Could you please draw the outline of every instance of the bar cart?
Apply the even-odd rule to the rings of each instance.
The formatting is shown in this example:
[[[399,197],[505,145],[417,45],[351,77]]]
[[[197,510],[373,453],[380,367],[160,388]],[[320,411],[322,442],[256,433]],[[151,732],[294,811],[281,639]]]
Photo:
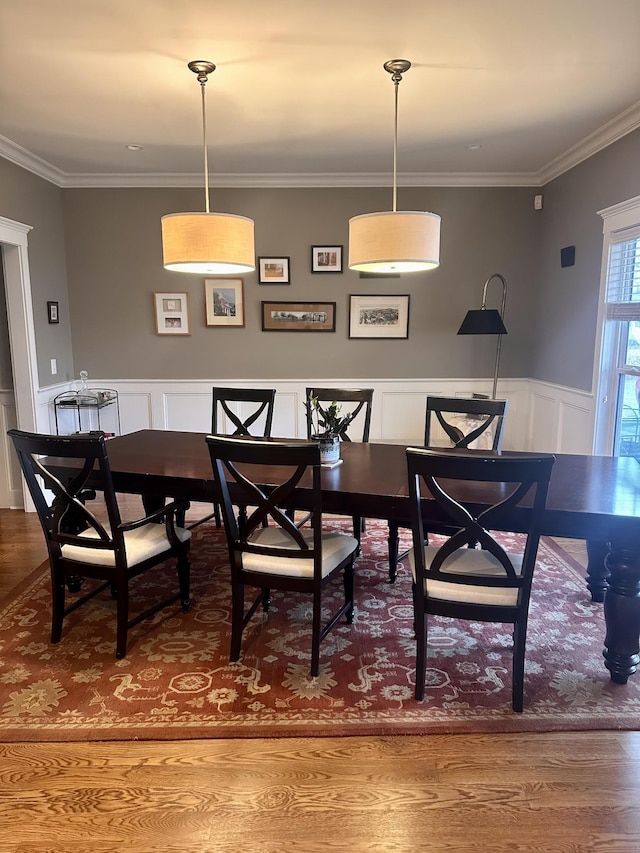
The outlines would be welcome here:
[[[107,437],[120,434],[120,417],[118,393],[115,389],[88,387],[86,382],[87,376],[86,371],[80,371],[81,385],[80,390],[64,392],[53,398],[56,432],[59,435],[81,433],[97,430],[103,431]]]

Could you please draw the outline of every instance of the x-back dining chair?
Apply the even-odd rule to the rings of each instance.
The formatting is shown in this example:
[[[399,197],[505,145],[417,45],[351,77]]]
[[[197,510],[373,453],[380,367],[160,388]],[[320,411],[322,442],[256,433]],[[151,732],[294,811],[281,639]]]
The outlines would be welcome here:
[[[316,388],[308,388],[306,390],[306,402],[312,397],[318,401],[320,413],[333,403],[337,403],[342,409],[341,414],[351,413],[352,421],[340,435],[341,440],[349,442],[354,440],[369,442],[371,419],[371,412],[373,396],[373,389]],[[306,413],[307,438],[311,440],[314,428],[313,423],[312,411],[307,405]],[[355,437],[357,428],[359,437]]]
[[[502,442],[503,427],[508,401],[504,400],[428,396],[426,403],[425,432],[424,446],[432,446],[435,440],[435,427],[438,423],[453,447],[500,451]]]
[[[43,435],[12,429],[8,433],[12,440],[44,533],[49,555],[52,592],[52,616],[51,643],[57,643],[61,640],[64,617],[109,587],[116,602],[116,658],[122,658],[126,655],[128,629],[179,599],[184,613],[189,609],[190,566],[188,559],[191,533],[175,523],[177,511],[183,508],[179,502],[171,502],[142,518],[127,522],[122,521],[112,477],[104,434],[100,432],[71,436]],[[170,558],[177,558],[177,592],[134,617],[129,616],[130,580]],[[86,493],[95,490],[103,493],[106,520],[99,519],[85,504]],[[71,593],[79,593],[86,577],[104,581],[65,605],[66,589]],[[76,465],[77,473],[71,477],[59,475],[60,460]]]
[[[350,423],[340,435],[340,439],[347,442],[358,441],[365,443],[369,441],[371,423],[372,405],[374,389],[354,389],[315,387],[306,387],[306,403],[312,397],[318,401],[319,407],[318,411],[321,416],[323,411],[333,403],[337,403],[341,408],[341,414],[351,413],[352,419]],[[307,438],[312,440],[314,427],[311,407],[306,404],[306,416]],[[364,523],[360,516],[352,516],[354,533],[359,543]]]
[[[444,443],[456,448],[501,451],[504,421],[509,401],[480,398],[467,398],[427,396],[426,407],[424,447],[433,447]],[[411,525],[409,519],[389,522],[389,582],[395,582],[399,562],[407,556],[408,550],[399,555],[399,528],[409,528]],[[447,526],[429,527],[429,532],[450,535],[453,530]]]
[[[427,655],[427,616],[433,615],[471,620],[514,624],[512,703],[514,711],[522,711],[527,624],[532,582],[549,482],[555,457],[547,454],[508,454],[503,456],[434,451],[424,448],[408,448],[406,453],[412,520],[413,547],[410,553],[416,642],[416,700],[424,699]],[[431,499],[456,532],[439,546],[428,544],[423,519],[424,499]],[[496,483],[496,496],[493,504],[475,514],[464,506],[464,483]],[[526,533],[515,540],[521,544],[507,552],[491,531],[496,528],[507,529],[509,514],[515,511],[526,515]]]
[[[232,597],[231,661],[239,660],[243,631],[260,605],[268,613],[272,589],[311,594],[313,599],[311,635],[311,676],[318,676],[320,642],[344,615],[350,625],[353,620],[354,592],[354,563],[358,547],[357,539],[345,532],[325,530],[322,525],[322,506],[320,448],[316,442],[309,442],[208,436],[206,440],[210,451],[216,489],[221,496],[221,504],[230,562]],[[310,527],[299,528],[287,513],[287,503],[307,471],[311,471]],[[329,583],[342,573],[345,596],[344,602],[323,626],[323,592]],[[245,466],[269,465],[269,485],[253,480],[254,474]],[[247,518],[236,518],[232,505],[239,502],[253,509]],[[245,614],[245,586],[259,589],[257,596]]]
[[[215,386],[212,389],[212,406],[211,433],[238,436],[270,437],[272,427],[276,390],[259,388],[239,388]],[[191,530],[214,517],[217,527],[221,527],[220,507],[214,503],[213,512],[188,525]],[[240,506],[239,511],[241,515],[246,512],[246,507]]]
[[[221,433],[234,436],[241,435],[249,435],[267,437],[271,435],[276,389],[231,388],[214,386],[212,390],[212,420],[211,433],[216,434]],[[232,426],[228,429],[225,419]],[[231,404],[237,404],[235,411]]]

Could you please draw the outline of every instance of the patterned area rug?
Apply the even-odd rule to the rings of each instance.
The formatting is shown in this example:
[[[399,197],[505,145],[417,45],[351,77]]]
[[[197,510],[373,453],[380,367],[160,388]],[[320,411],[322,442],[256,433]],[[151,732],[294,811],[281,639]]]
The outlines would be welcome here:
[[[0,721],[2,741],[161,739],[273,736],[399,734],[640,728],[640,674],[623,687],[611,684],[601,656],[604,633],[602,606],[589,602],[581,567],[554,542],[542,540],[534,584],[528,643],[524,714],[511,711],[510,627],[432,618],[430,625],[427,697],[423,704],[414,701],[414,648],[409,570],[403,565],[395,585],[387,583],[387,525],[369,520],[357,569],[357,614],[353,626],[341,625],[322,643],[320,677],[309,677],[310,613],[308,598],[274,593],[269,617],[257,613],[243,639],[243,655],[238,663],[229,663],[229,605],[226,546],[222,534],[210,524],[197,529],[192,548],[192,610],[184,616],[176,605],[130,631],[128,657],[116,662],[114,652],[115,607],[108,593],[67,618],[60,645],[49,645],[49,581],[47,565],[38,570],[0,607]],[[154,584],[175,584],[172,566],[134,581],[132,603],[154,595]]]

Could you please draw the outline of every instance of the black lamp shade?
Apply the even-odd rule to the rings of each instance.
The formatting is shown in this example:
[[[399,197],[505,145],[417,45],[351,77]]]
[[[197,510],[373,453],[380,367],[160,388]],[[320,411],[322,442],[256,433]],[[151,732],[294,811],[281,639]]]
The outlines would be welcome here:
[[[485,309],[469,310],[467,313],[457,333],[459,335],[498,335],[507,334],[500,312],[496,309]]]

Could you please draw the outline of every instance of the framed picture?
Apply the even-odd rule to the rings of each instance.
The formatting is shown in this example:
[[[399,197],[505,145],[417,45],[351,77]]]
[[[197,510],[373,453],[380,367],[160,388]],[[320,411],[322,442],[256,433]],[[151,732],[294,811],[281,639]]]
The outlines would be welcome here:
[[[271,284],[290,284],[289,268],[290,262],[290,257],[258,257],[259,267],[259,283],[268,285]]]
[[[409,304],[409,295],[391,295],[387,296],[373,295],[350,295],[349,338],[408,338]]]
[[[312,246],[311,253],[311,273],[342,273],[342,260],[343,246],[338,246]]]
[[[288,301],[282,302],[262,301],[262,331],[296,331],[335,332],[335,302],[298,302]]]
[[[157,334],[180,335],[190,335],[188,307],[188,294],[184,292],[154,292],[154,302]]]
[[[55,324],[59,323],[59,305],[58,301],[47,301],[47,308],[48,324]]]
[[[205,279],[205,294],[206,322],[207,326],[230,327],[244,327],[245,323],[244,312],[244,306],[243,279],[239,278],[220,279]]]

